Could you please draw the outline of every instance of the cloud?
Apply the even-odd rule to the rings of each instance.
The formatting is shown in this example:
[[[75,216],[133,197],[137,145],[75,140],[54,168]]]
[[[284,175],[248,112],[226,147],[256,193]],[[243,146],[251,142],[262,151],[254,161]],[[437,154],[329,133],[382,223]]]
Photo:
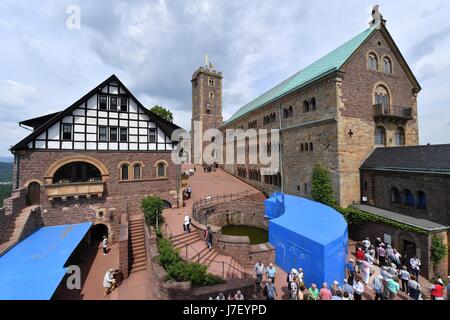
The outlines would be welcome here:
[[[34,102],[35,99],[39,97],[37,88],[18,82],[10,80],[4,80],[0,82],[0,121],[15,119],[27,113],[27,111]]]

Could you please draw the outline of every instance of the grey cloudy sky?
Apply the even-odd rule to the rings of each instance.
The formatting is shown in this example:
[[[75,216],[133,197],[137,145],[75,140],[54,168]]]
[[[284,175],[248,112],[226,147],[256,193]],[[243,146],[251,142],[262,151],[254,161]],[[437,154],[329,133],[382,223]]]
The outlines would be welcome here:
[[[27,1],[3,0],[0,9],[0,39],[1,47],[0,72],[0,125],[2,136],[0,143],[0,156],[9,155],[8,148],[29,133],[18,126],[17,121],[64,109],[112,74],[116,74],[144,105],[163,104],[175,113],[175,122],[186,129],[190,127],[191,103],[190,79],[194,70],[202,64],[205,53],[224,76],[223,90],[224,118],[228,118],[243,105],[270,88],[367,28],[372,1],[360,0],[331,1],[327,0],[285,0],[281,1],[201,0],[184,1],[178,0],[143,1],[79,0]],[[378,0],[390,31],[423,87],[419,102],[420,143],[450,143],[450,0]],[[69,30],[66,26],[68,5],[78,5],[81,10],[81,29]]]

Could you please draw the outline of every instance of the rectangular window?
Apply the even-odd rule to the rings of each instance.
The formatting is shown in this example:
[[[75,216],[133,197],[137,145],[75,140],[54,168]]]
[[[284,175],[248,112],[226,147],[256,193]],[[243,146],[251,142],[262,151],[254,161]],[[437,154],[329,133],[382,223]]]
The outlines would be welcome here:
[[[110,97],[110,110],[113,111],[117,111],[117,97]]]
[[[156,143],[156,129],[149,129],[149,143]]]
[[[120,98],[120,111],[122,112],[126,112],[128,111],[127,98]]]
[[[99,109],[102,110],[107,110],[107,96],[101,95],[99,98]]]
[[[120,128],[120,142],[127,142],[128,140],[128,129],[126,128]]]
[[[107,128],[103,126],[99,127],[99,141],[107,141]]]
[[[118,128],[116,128],[112,127],[111,129],[110,127],[110,141],[118,141]]]
[[[63,124],[62,131],[63,129],[63,135],[62,133],[63,140],[72,140],[72,124]]]

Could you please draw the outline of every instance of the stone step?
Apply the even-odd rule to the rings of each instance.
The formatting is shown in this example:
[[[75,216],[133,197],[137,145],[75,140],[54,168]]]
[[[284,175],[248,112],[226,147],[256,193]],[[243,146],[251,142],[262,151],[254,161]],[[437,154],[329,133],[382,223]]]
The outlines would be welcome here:
[[[180,245],[184,245],[186,242],[189,243],[193,243],[199,241],[201,241],[201,239],[198,235],[194,234],[188,237],[182,238],[171,242],[173,247],[176,247]]]
[[[132,267],[133,268],[129,271],[132,273],[146,270],[147,268],[147,267],[144,263],[143,265]]]
[[[199,238],[191,238],[193,239],[189,239],[189,240],[177,243],[174,245],[172,246],[176,249],[180,250],[185,248],[186,244],[189,246],[190,246],[198,242],[199,242],[203,241]]]
[[[190,232],[192,233],[186,233],[177,235],[172,237],[171,239],[172,243],[177,242],[184,239],[192,237],[195,237],[199,235],[194,232]]]
[[[135,259],[133,259],[133,265],[137,264],[138,263],[143,262],[145,265],[146,261],[146,256],[144,255],[145,256],[141,256]]]

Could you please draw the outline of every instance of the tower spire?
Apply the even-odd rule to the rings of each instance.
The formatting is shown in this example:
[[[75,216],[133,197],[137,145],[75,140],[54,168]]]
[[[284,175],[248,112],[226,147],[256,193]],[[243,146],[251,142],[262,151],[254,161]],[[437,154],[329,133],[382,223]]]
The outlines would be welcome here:
[[[208,67],[209,65],[209,59],[208,54],[205,54],[205,58],[204,56],[205,60],[205,67]]]

